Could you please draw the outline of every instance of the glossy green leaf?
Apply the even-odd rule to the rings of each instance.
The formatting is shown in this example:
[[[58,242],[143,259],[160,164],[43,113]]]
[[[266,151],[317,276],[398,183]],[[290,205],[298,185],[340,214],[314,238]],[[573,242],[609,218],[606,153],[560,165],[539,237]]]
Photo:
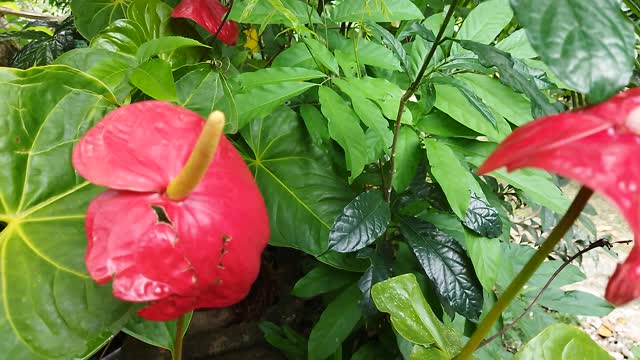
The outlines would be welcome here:
[[[361,294],[359,290],[356,286],[350,286],[341,293],[331,302],[327,306],[322,313],[319,320],[314,326],[309,336],[308,347],[309,360],[318,360],[325,359],[335,352],[354,329],[362,316],[358,304]]]
[[[128,80],[131,72],[138,64],[133,57],[110,51],[92,48],[78,48],[65,53],[55,60],[53,64],[66,65],[72,67],[93,76],[105,84],[115,95],[119,103],[123,103],[133,89]]]
[[[291,21],[284,15],[269,1],[263,0],[258,1],[243,0],[235,2],[228,19],[238,22],[248,24],[277,24],[290,25]],[[304,2],[297,0],[280,0],[285,7],[294,14],[298,21],[302,24],[306,24],[310,22],[315,23],[322,23],[322,20],[314,8]]]
[[[325,67],[334,74],[339,75],[339,69],[338,64],[334,56],[325,45],[321,42],[317,40],[309,38],[303,39],[304,43],[307,47],[315,61],[321,65]]]
[[[168,35],[172,35],[169,26],[170,15],[173,9],[167,4],[160,0],[133,0],[127,9],[127,18],[136,23],[143,29],[142,37],[147,40],[156,39]]]
[[[451,356],[436,347],[426,347],[419,345],[415,345],[412,350],[410,354],[409,360],[450,360]]]
[[[404,216],[400,220],[400,231],[409,244],[442,302],[446,302],[451,309],[470,319],[477,319],[482,309],[483,302],[482,287],[474,271],[471,261],[459,243],[451,237],[425,221],[416,218]]]
[[[0,280],[2,296],[0,300],[0,353],[7,359],[77,358],[90,354],[103,345],[126,322],[132,306],[112,298],[110,286],[97,286],[86,272],[84,261],[86,238],[84,227],[84,212],[90,200],[103,190],[79,178],[71,164],[69,155],[76,140],[115,106],[115,98],[108,88],[94,78],[68,67],[57,65],[23,71],[9,68],[0,69],[0,126],[3,130],[0,134],[0,184],[0,220],[8,225],[0,233]]]
[[[557,324],[548,327],[538,335],[527,343],[514,357],[514,360],[608,360],[615,359],[590,338],[590,336],[577,328],[566,324]]]
[[[513,13],[509,5],[509,0],[489,0],[481,3],[473,9],[465,19],[456,35],[455,39],[469,40],[484,44],[488,44],[492,42],[510,21],[513,17]],[[458,44],[452,45],[452,54],[457,54],[461,50]]]
[[[357,273],[344,271],[324,265],[319,265],[307,273],[296,282],[291,293],[294,296],[306,298],[324,294],[341,288],[353,283],[357,280],[359,275]]]
[[[475,193],[472,193],[470,199],[469,205],[466,211],[463,222],[466,227],[481,236],[489,238],[498,238],[502,233],[502,223],[497,210],[493,207],[485,200],[480,197]]]
[[[471,90],[475,94],[496,113],[515,125],[521,126],[533,119],[531,112],[531,104],[529,100],[521,94],[514,92],[511,88],[500,83],[498,79],[480,74],[465,73],[454,75],[464,80]]]
[[[184,47],[210,47],[196,40],[179,36],[163,36],[163,37],[152,39],[140,45],[136,53],[136,57],[141,63],[159,54],[164,53],[171,52]]]
[[[468,176],[468,171],[462,166],[452,150],[445,144],[433,139],[426,139],[424,143],[426,147],[427,156],[431,170],[432,175],[442,188],[453,211],[460,219],[464,219],[470,200],[470,191],[466,180]]]
[[[103,31],[92,38],[90,45],[91,48],[101,49],[126,55],[135,56],[140,45],[149,40],[144,37],[144,32],[141,26],[133,21],[128,19],[120,19],[112,23]]]
[[[129,78],[130,82],[144,93],[157,100],[178,101],[177,95],[176,86],[174,81],[170,64],[162,59],[153,59],[140,65],[132,71]]]
[[[195,67],[190,71],[185,74],[176,81],[176,92],[178,99],[178,104],[195,112],[205,118],[212,112],[220,109],[220,104],[225,96],[223,88],[223,82],[218,72],[206,63]],[[228,111],[225,113],[228,127],[234,127],[234,120]]]
[[[265,198],[270,218],[270,227],[279,230],[272,233],[270,241],[272,245],[297,248],[312,255],[324,254],[328,247],[328,235],[334,220],[353,197],[348,185],[332,170],[329,158],[312,147],[303,126],[293,111],[280,108],[266,118],[254,121],[240,131],[252,152],[243,154]]]
[[[496,283],[499,274],[503,269],[504,254],[498,238],[491,239],[480,236],[469,231],[465,231],[464,235],[467,252],[472,262],[479,281],[486,290],[491,291]]]
[[[133,315],[123,329],[123,332],[140,340],[148,344],[166,349],[172,352],[175,350],[175,344],[177,320],[167,321],[162,322],[146,320],[137,315]],[[187,332],[189,324],[192,318],[193,312],[190,312],[184,315],[185,319],[185,325],[183,329],[183,334]]]
[[[435,315],[423,295],[414,274],[405,274],[378,283],[372,287],[372,295],[376,305],[381,311],[390,314],[394,329],[403,337],[415,344],[426,345],[436,344],[441,350],[445,351],[449,358],[458,353],[462,346],[461,337],[451,328],[442,323]]]
[[[72,0],[70,6],[73,13],[76,26],[78,30],[86,39],[90,40],[99,32],[104,29],[115,20],[124,18],[129,4],[131,0]]]
[[[382,191],[378,190],[370,190],[359,195],[346,206],[341,214],[336,219],[329,235],[329,249],[339,252],[353,252],[361,249],[371,244],[386,231],[388,225],[391,217],[389,205],[384,199]]]
[[[263,69],[252,72],[245,72],[240,74],[234,79],[239,83],[242,88],[246,90],[260,86],[269,84],[273,84],[283,82],[299,82],[314,79],[322,78],[326,76],[325,74],[319,71],[311,69],[291,67],[276,67]]]
[[[434,84],[444,84],[453,86],[464,96],[471,106],[481,114],[484,119],[490,123],[493,127],[497,127],[497,122],[496,118],[490,109],[483,101],[464,80],[457,77],[449,76],[443,76],[439,77],[432,77],[429,81]]]
[[[409,0],[380,1],[358,0],[342,1],[336,4],[330,14],[330,19],[335,22],[385,22],[420,19],[424,17],[421,11]]]
[[[494,47],[470,41],[462,40],[460,42],[461,46],[474,52],[479,58],[481,64],[487,67],[496,67],[500,75],[499,79],[504,84],[510,87],[516,91],[524,94],[531,100],[533,116],[537,118],[557,113],[563,110],[562,105],[556,102],[551,104],[546,96],[539,90],[533,77],[517,68],[515,62],[509,54]]]
[[[350,182],[358,176],[363,170],[367,162],[367,152],[366,141],[363,130],[360,126],[360,121],[354,112],[337,93],[328,87],[322,86],[319,90],[319,97],[321,105],[321,111],[328,120],[329,135],[344,149],[346,158],[347,168],[350,172],[349,177]]]
[[[259,86],[239,94],[235,94],[235,100],[238,111],[238,127],[241,129],[251,122],[269,114],[279,106],[283,104],[288,100],[303,93],[309,89],[317,85],[312,83],[293,81],[284,82]]]
[[[307,339],[292,329],[287,325],[280,327],[273,323],[268,321],[263,321],[258,324],[258,326],[264,335],[264,339],[271,345],[284,353],[287,357],[287,359],[298,360],[307,359]]]
[[[590,101],[594,103],[604,101],[627,85],[631,77],[634,68],[636,36],[633,25],[621,12],[619,0],[597,0],[586,2],[578,0],[510,0],[517,18],[526,30],[532,46],[541,58],[560,79],[572,89],[588,95]]]
[[[330,134],[329,136],[327,121],[317,107],[307,104],[300,105],[300,114],[304,122],[310,137],[315,145],[327,145],[330,141]]]
[[[400,192],[405,190],[415,176],[419,162],[425,156],[421,148],[420,139],[414,130],[409,127],[404,126],[401,127],[399,132],[396,146],[395,173],[393,180],[393,186],[396,191]]]
[[[527,36],[525,29],[518,29],[505,38],[497,44],[496,43],[496,48],[505,52],[509,53],[512,57],[522,59],[528,59],[533,58],[539,56],[533,48],[532,48]]]

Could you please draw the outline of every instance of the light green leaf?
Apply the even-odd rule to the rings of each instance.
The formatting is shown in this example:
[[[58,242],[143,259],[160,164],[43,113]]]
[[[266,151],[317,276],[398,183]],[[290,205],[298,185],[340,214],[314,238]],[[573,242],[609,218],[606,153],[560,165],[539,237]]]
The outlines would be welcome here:
[[[432,43],[420,37],[416,37],[407,47],[408,61],[409,65],[408,68],[409,72],[408,75],[411,80],[415,79],[425,60],[432,46]],[[433,70],[434,66],[444,60],[444,53],[440,47],[438,47],[427,68],[427,73]]]
[[[401,71],[400,59],[394,55],[393,51],[382,45],[362,38],[346,38],[337,32],[330,32],[328,41],[335,50],[337,58],[338,50],[347,62],[351,62],[361,65],[369,65],[385,69]]]
[[[174,81],[170,64],[162,59],[153,59],[140,65],[131,72],[129,80],[135,86],[148,95],[157,100],[178,101],[175,82]]]
[[[167,321],[162,322],[146,320],[137,315],[133,315],[129,321],[123,329],[123,332],[131,336],[148,344],[166,349],[173,353],[175,349],[176,328],[177,320]],[[183,329],[183,335],[186,333],[193,314],[193,312],[190,312],[184,315],[185,319],[185,325]]]
[[[144,31],[140,25],[129,19],[120,19],[112,23],[104,30],[91,39],[90,47],[109,51],[131,56],[135,56],[140,45],[149,40],[144,37]]]
[[[5,359],[24,359],[79,358],[92,353],[103,345],[126,321],[130,314],[131,306],[112,297],[110,286],[99,286],[87,275],[84,259],[86,240],[84,225],[85,210],[89,203],[102,189],[92,185],[80,178],[72,167],[70,156],[74,143],[92,126],[115,107],[115,98],[105,85],[90,76],[66,66],[57,65],[30,69],[25,71],[8,68],[0,68],[0,129],[0,151],[3,155],[0,170],[0,220],[7,225],[0,233],[0,272],[1,276],[0,321],[0,351]]]
[[[420,139],[414,130],[406,126],[400,127],[396,147],[396,157],[394,167],[395,174],[393,180],[393,186],[396,191],[400,192],[407,188],[416,174],[417,168],[421,158],[424,156],[420,144]]]
[[[425,345],[435,344],[448,354],[448,358],[458,353],[462,346],[461,337],[451,328],[443,324],[435,315],[423,295],[414,274],[405,274],[378,283],[373,286],[371,292],[374,301],[379,310],[390,314],[392,323],[395,330],[406,339],[416,344]]]
[[[502,268],[503,256],[503,251],[498,238],[491,239],[483,237],[466,230],[465,233],[465,241],[468,254],[472,261],[476,273],[482,285],[487,291],[491,291],[496,282],[498,275]]]
[[[499,80],[485,75],[469,73],[455,74],[455,76],[464,80],[471,88],[474,93],[478,96],[495,112],[514,124],[520,126],[532,120],[530,101],[524,96],[513,91],[511,88],[501,84]]]
[[[514,357],[514,360],[604,360],[615,359],[604,350],[591,339],[589,335],[572,326],[564,324],[557,324],[548,327],[525,345]]]
[[[470,197],[470,193],[467,181],[469,171],[464,168],[452,150],[445,144],[433,139],[425,139],[424,143],[426,147],[427,157],[431,168],[431,172],[442,188],[453,211],[460,219],[464,219],[466,211],[469,205]]]
[[[284,15],[275,8],[271,2],[266,0],[255,1],[252,2],[248,0],[235,1],[228,19],[241,23],[250,24],[275,24],[290,25],[291,21]],[[322,20],[314,8],[304,2],[297,0],[280,0],[285,7],[294,14],[300,24],[316,23],[322,23]],[[249,4],[254,6],[247,11]]]
[[[522,59],[528,59],[533,58],[539,56],[532,47],[527,37],[525,29],[518,29],[498,43],[495,48],[509,53],[512,57]]]
[[[431,135],[435,135],[447,137],[458,137],[474,139],[481,135],[481,134],[468,128],[469,127],[464,126],[443,112],[437,109],[433,109],[429,114],[421,118],[416,125],[416,129]]]
[[[319,145],[328,144],[330,140],[327,121],[319,110],[314,105],[304,104],[300,108],[300,114],[302,117],[308,132],[314,144]]]
[[[398,85],[385,79],[365,76],[361,78],[349,78],[345,79],[355,90],[360,92],[365,97],[376,103],[381,109],[384,116],[388,119],[395,120],[397,116],[400,100],[404,92]],[[405,108],[403,115],[402,122],[408,124],[413,124],[413,118],[411,112]]]
[[[298,42],[287,48],[275,58],[272,64],[272,68],[281,67],[297,67],[311,69],[318,69],[319,67],[305,44],[301,42]]]
[[[578,0],[510,0],[517,18],[526,30],[532,46],[543,60],[558,77],[572,89],[587,94],[591,103],[597,103],[605,100],[626,86],[631,78],[634,67],[636,37],[633,26],[620,9],[620,2],[615,0],[601,0],[585,2]]]
[[[467,83],[467,82],[457,77],[451,76],[440,76],[436,77],[434,76],[429,81],[434,84],[444,84],[453,86],[463,95],[471,106],[479,113],[495,128],[497,128],[497,122],[496,117],[481,98],[477,95]]]
[[[509,4],[509,0],[489,0],[481,3],[471,11],[463,23],[455,37],[456,39],[473,41],[484,44],[488,44],[492,42],[513,17],[513,13]],[[461,47],[457,44],[453,44],[451,53],[456,54],[461,52]]]
[[[362,295],[356,285],[347,288],[330,303],[327,306],[314,326],[309,336],[308,348],[309,360],[318,360],[325,359],[335,352],[354,329],[362,315],[358,304]]]
[[[304,82],[284,82],[259,86],[251,89],[246,92],[235,95],[235,100],[238,111],[238,127],[241,129],[249,123],[255,120],[270,114],[274,109],[283,104],[288,100],[303,93],[312,87],[317,86],[316,84]]]
[[[140,45],[136,53],[136,57],[140,63],[144,62],[154,56],[162,53],[171,52],[177,49],[188,47],[205,47],[209,48],[210,47],[196,40],[179,36],[165,36],[160,38],[150,40]]]
[[[350,172],[349,177],[350,182],[358,176],[363,170],[367,162],[367,152],[366,141],[363,130],[360,126],[360,121],[354,112],[336,92],[325,86],[319,88],[319,97],[321,105],[321,111],[328,120],[329,135],[344,149],[346,158],[347,168]]]
[[[330,19],[334,22],[390,22],[395,21],[420,19],[424,18],[422,12],[409,0],[343,0],[336,4],[330,14]]]
[[[176,89],[178,100],[178,104],[199,114],[204,118],[208,117],[210,113],[219,108],[219,104],[224,96],[223,84],[218,72],[213,69],[207,64],[194,66],[193,70],[189,71],[176,81]],[[231,126],[234,122],[229,112],[226,112],[227,124]]]
[[[415,345],[412,350],[410,354],[409,360],[450,360],[451,358],[447,353],[441,350],[436,347],[426,347],[419,345]]]
[[[245,72],[238,75],[235,79],[245,91],[259,86],[284,82],[288,82],[303,81],[325,77],[326,75],[319,71],[311,69],[291,67],[275,67],[258,70],[254,72]]]
[[[317,40],[309,38],[304,38],[303,40],[315,61],[322,65],[335,74],[339,76],[339,71],[338,64],[335,58],[331,52],[327,48],[323,43]]]
[[[99,32],[105,28],[114,21],[125,17],[126,10],[129,4],[130,0],[120,0],[116,1],[110,0],[71,0],[71,11],[73,12],[75,24],[78,30],[86,39],[90,40]]]
[[[614,306],[609,303],[605,300],[599,297],[589,293],[577,290],[565,291],[555,288],[553,288],[546,291],[538,302],[541,306],[558,312],[563,314],[567,314],[587,316],[595,316],[602,317],[607,315],[614,310]]]

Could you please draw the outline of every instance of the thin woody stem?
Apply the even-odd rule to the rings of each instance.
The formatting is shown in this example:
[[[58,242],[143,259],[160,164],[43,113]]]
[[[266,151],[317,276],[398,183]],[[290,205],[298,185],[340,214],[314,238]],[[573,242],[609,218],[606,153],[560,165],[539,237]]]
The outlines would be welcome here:
[[[474,351],[480,344],[493,325],[531,277],[548,256],[574,223],[580,214],[589,199],[593,193],[593,190],[583,186],[578,193],[567,211],[558,224],[553,230],[549,236],[514,279],[478,326],[472,336],[456,358],[456,360],[465,360],[470,359]]]
[[[187,162],[181,171],[169,184],[166,191],[168,197],[173,200],[180,200],[189,195],[195,188],[204,176],[214,156],[223,131],[225,121],[225,117],[223,113],[219,111],[211,113],[197,141]]]
[[[174,350],[172,354],[173,360],[182,360],[183,356],[182,357],[183,351],[183,345],[185,320],[185,316],[183,315],[177,319],[176,327],[175,342]]]

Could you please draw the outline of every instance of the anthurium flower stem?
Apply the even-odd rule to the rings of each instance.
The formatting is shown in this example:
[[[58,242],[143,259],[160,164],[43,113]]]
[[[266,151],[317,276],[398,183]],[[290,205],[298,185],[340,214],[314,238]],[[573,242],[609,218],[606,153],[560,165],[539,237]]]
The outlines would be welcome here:
[[[169,184],[166,191],[168,197],[172,200],[180,200],[184,198],[193,191],[205,174],[213,158],[224,128],[225,118],[224,114],[219,111],[214,111],[209,117],[197,141],[187,162],[181,171]]]
[[[175,343],[174,350],[172,354],[173,360],[182,360],[183,347],[184,329],[185,316],[183,315],[177,319],[176,326]]]
[[[587,202],[593,193],[592,189],[582,186],[568,210],[546,240],[512,281],[489,312],[480,323],[469,340],[456,358],[458,360],[463,360],[470,359],[473,353],[482,341],[502,313],[517,295],[523,287],[571,227],[582,211]]]

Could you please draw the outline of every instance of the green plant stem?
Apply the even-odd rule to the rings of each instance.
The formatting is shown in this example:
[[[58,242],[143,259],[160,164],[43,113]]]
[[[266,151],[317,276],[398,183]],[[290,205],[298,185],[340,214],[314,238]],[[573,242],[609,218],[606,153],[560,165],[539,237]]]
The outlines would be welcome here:
[[[493,325],[531,277],[571,227],[582,211],[587,202],[593,193],[593,190],[583,186],[578,193],[567,211],[558,224],[553,230],[550,235],[513,280],[476,329],[472,336],[456,358],[458,360],[463,360],[470,359],[474,351],[480,344]]]
[[[184,330],[185,316],[183,315],[177,319],[175,339],[175,345],[174,350],[172,354],[172,360],[182,360],[183,346]]]
[[[415,94],[419,87],[428,66],[436,52],[437,48],[442,40],[448,24],[453,14],[459,0],[453,0],[447,12],[434,41],[416,77],[402,97],[401,97],[397,115],[394,126],[394,134],[390,154],[390,171],[387,184],[384,191],[385,201],[390,204],[391,200],[391,194],[393,186],[393,179],[395,172],[395,162],[397,142],[401,125],[401,121],[405,107],[406,102]]]
[[[623,0],[624,4],[639,18],[640,18],[640,9],[634,1],[630,0]]]

